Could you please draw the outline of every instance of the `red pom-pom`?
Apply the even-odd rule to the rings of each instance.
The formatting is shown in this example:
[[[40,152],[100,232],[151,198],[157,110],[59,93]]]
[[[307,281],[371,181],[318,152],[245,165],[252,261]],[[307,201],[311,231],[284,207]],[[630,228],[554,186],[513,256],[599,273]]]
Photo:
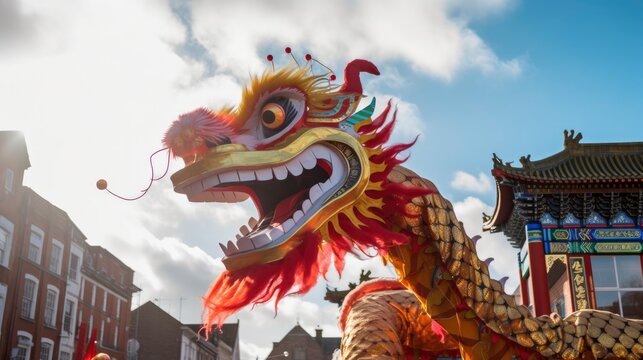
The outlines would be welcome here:
[[[290,47],[286,47],[285,50],[286,53],[290,54],[291,52],[291,48]]]
[[[336,77],[333,73],[330,77],[330,80],[336,80]]]
[[[313,58],[312,57],[310,54],[306,54],[305,57],[306,60],[309,61]]]
[[[267,58],[268,61],[273,61],[273,56],[270,54],[268,54],[266,58]]]

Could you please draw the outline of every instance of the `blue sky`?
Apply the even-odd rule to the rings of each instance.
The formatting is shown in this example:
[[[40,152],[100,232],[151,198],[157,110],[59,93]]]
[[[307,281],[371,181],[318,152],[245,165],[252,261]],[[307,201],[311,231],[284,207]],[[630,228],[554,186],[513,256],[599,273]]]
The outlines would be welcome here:
[[[366,93],[377,97],[381,107],[392,96],[401,110],[394,141],[406,141],[421,133],[407,166],[435,182],[454,205],[470,236],[480,232],[482,211],[492,212],[495,200],[495,186],[490,174],[492,153],[517,164],[520,156],[530,154],[537,160],[562,150],[564,129],[582,131],[585,142],[641,141],[643,137],[643,46],[643,4],[639,1],[530,1],[508,0],[434,1],[415,0],[406,2],[329,0],[322,5],[303,1],[138,1],[62,0],[58,1],[12,0],[0,4],[0,128],[24,131],[32,165],[26,174],[25,184],[68,213],[90,242],[107,248],[135,270],[137,285],[144,290],[134,299],[134,305],[159,297],[161,307],[178,318],[179,298],[183,297],[181,321],[198,323],[201,310],[199,299],[222,267],[218,242],[230,239],[255,211],[251,204],[229,205],[192,204],[172,190],[169,179],[157,183],[146,197],[134,203],[117,200],[94,189],[96,178],[107,178],[111,189],[126,196],[136,194],[150,176],[146,158],[159,147],[165,130],[176,116],[201,106],[216,107],[237,103],[249,75],[266,70],[265,54],[273,52],[278,64],[288,63],[282,49],[290,45],[301,59],[308,51],[334,69],[341,79],[344,64],[356,57],[372,60],[382,71],[381,77],[364,76]],[[327,335],[338,335],[336,306],[323,302],[324,282],[307,296],[285,300],[276,319],[270,305],[239,313],[244,359],[266,356],[273,341],[279,340],[298,320],[310,333],[319,324]],[[506,286],[511,292],[518,282],[514,251],[501,236],[484,233],[479,256],[497,258],[491,267],[493,277],[512,276]],[[351,260],[342,280],[330,277],[330,285],[341,287],[357,278],[361,267],[373,270],[376,275],[394,276],[377,261]],[[266,339],[265,328],[270,328],[275,338]],[[178,161],[171,164],[171,172],[181,168]]]

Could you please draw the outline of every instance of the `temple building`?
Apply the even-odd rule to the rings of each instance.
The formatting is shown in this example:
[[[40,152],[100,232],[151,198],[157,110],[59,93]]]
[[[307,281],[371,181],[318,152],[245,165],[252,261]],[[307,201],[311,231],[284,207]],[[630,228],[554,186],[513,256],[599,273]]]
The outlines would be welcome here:
[[[520,159],[521,167],[504,162],[494,154],[492,173],[496,180],[497,200],[493,216],[485,215],[484,231],[503,232],[514,247],[519,249],[518,260],[520,272],[520,298],[537,315],[555,312],[565,316],[576,310],[590,308],[606,310],[631,318],[643,318],[643,277],[642,273],[643,255],[643,142],[580,144],[582,135],[573,131],[564,133],[564,150],[542,160],[532,161],[529,154]]]

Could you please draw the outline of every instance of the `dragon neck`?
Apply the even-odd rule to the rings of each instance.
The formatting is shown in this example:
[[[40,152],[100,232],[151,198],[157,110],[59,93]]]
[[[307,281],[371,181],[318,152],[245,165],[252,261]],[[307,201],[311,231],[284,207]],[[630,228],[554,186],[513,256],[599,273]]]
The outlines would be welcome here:
[[[449,202],[440,195],[433,184],[402,167],[396,167],[389,175],[388,180],[407,186],[422,187],[428,190],[429,194],[415,198],[404,206],[404,214],[392,214],[387,220],[391,226],[408,237],[409,242],[390,248],[386,258],[395,268],[401,283],[415,293],[429,314],[452,335],[458,337],[465,346],[480,347],[488,352],[511,356],[525,357],[536,344],[528,335],[521,336],[521,329],[531,328],[539,324],[532,320],[529,312],[524,306],[517,306],[513,297],[505,294],[500,283],[490,278],[487,264],[478,259],[474,243],[465,233],[461,223],[457,219]]]

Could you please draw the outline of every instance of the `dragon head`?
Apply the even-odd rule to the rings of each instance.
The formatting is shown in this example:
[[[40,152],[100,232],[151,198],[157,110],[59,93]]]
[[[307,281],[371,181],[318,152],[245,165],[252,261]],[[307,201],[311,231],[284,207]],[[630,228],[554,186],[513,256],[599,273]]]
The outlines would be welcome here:
[[[402,162],[395,156],[412,144],[382,147],[390,136],[395,117],[386,122],[391,107],[389,103],[381,115],[372,120],[376,100],[358,111],[358,105],[363,95],[359,76],[361,72],[379,75],[379,70],[367,60],[355,60],[346,65],[344,85],[332,87],[326,77],[313,75],[305,69],[291,68],[267,72],[253,79],[245,90],[239,107],[215,111],[200,109],[180,116],[169,129],[163,141],[175,155],[183,158],[186,166],[171,176],[175,191],[185,194],[191,202],[239,202],[251,198],[257,208],[259,219],[250,218],[235,239],[221,244],[226,269],[212,286],[205,298],[205,316],[206,330],[213,323],[221,324],[226,317],[244,306],[280,299],[288,294],[307,292],[316,282],[318,276],[325,274],[331,263],[341,272],[346,252],[374,247],[384,252],[387,247],[407,240],[385,226],[386,207],[396,203],[387,188],[387,176],[392,167]]]

